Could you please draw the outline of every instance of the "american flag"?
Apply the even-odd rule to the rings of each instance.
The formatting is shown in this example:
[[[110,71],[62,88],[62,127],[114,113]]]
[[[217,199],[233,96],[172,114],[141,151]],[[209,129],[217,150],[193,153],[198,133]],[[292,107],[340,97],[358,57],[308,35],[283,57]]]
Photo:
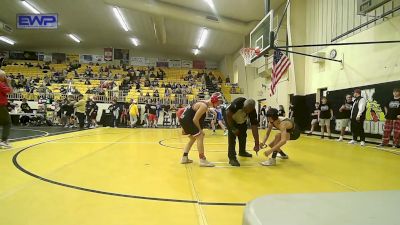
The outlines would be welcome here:
[[[280,51],[278,50],[277,49],[274,53],[273,60],[273,64],[271,80],[272,81],[270,87],[270,96],[274,95],[275,93],[276,87],[279,81],[282,77],[291,64],[291,63],[288,57]]]

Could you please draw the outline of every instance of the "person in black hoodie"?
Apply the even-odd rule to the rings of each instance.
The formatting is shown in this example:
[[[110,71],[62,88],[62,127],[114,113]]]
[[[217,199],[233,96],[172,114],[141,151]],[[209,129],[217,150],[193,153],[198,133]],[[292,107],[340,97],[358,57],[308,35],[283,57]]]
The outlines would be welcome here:
[[[384,129],[384,133],[380,147],[383,147],[388,145],[392,131],[393,130],[394,130],[393,141],[393,147],[395,147],[400,148],[400,141],[399,143],[400,135],[400,89],[397,88],[393,90],[393,98],[384,106],[385,114],[385,120],[386,118]]]
[[[111,104],[108,108],[112,114],[112,127],[117,128],[117,124],[119,116],[119,113],[120,109],[117,103],[117,100],[113,100],[112,104]]]
[[[365,144],[364,123],[366,116],[366,100],[361,95],[361,90],[359,89],[355,89],[353,94],[354,100],[353,106],[351,112],[351,130],[353,137],[353,139],[348,143],[351,144],[355,144],[357,141],[358,137],[360,137],[360,145],[362,146],[366,145]]]

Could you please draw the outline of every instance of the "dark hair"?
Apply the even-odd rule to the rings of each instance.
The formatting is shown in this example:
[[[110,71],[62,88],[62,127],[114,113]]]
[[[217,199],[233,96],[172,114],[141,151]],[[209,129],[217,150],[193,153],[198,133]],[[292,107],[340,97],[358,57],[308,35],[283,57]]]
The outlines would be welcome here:
[[[400,92],[400,88],[395,88],[394,87],[393,92]]]
[[[271,108],[267,110],[266,116],[269,117],[270,117],[275,120],[278,119],[278,110],[274,108]]]

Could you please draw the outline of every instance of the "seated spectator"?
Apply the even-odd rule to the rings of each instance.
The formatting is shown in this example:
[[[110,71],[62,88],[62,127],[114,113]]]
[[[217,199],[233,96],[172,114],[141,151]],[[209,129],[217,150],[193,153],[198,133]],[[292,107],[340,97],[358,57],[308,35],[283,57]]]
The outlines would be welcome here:
[[[157,97],[158,98],[159,97],[159,93],[158,90],[155,90],[153,94],[153,97]]]
[[[27,99],[24,98],[22,101],[21,105],[20,107],[22,112],[27,113],[28,113],[32,112],[31,108],[27,102]]]
[[[62,85],[60,88],[60,93],[62,94],[66,94],[67,93],[67,89]]]
[[[144,83],[144,87],[150,87],[151,85],[149,80],[147,78]]]
[[[91,83],[89,79],[88,78],[86,79],[84,84],[87,85],[91,85]]]
[[[220,84],[224,82],[223,81],[221,77],[219,75],[218,80],[219,85]]]
[[[40,80],[39,76],[36,76],[36,79],[35,77],[34,81],[37,85],[40,81]]]
[[[230,83],[230,78],[228,76],[225,81],[225,83],[229,83],[228,84]]]
[[[171,90],[172,88],[173,90],[177,88],[176,82],[175,84],[174,82],[171,86]]]

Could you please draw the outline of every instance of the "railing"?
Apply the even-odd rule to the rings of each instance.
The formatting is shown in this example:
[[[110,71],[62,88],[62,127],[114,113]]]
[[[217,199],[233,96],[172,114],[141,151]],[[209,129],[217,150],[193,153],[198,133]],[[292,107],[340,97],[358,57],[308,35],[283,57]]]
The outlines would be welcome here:
[[[37,93],[20,92],[14,93],[8,95],[8,100],[13,100],[20,101],[25,98],[29,101],[37,101],[40,99],[46,99],[61,100],[67,98],[72,98],[76,100],[78,99],[79,94],[73,94],[51,93]],[[159,98],[161,97],[139,96],[138,101],[141,104],[146,104],[150,99],[150,102],[155,103],[159,102],[159,103],[164,105],[177,104],[182,104],[186,105],[201,99],[199,98],[195,98],[190,100],[184,95],[177,95],[173,98],[169,97]],[[117,100],[119,102],[125,102],[130,100],[127,97],[128,91],[107,91],[102,94],[83,94],[88,98],[93,98],[96,102],[103,103],[110,103],[114,100]]]
[[[169,105],[173,104],[182,105],[186,105],[191,104],[195,102],[200,99],[194,99],[190,100],[187,98],[183,96],[177,96],[174,98],[173,99],[168,97],[162,98],[156,97],[152,97],[140,96],[138,99],[138,103],[141,104],[145,104],[149,102],[149,101],[152,103],[156,103],[158,102],[163,105]]]

